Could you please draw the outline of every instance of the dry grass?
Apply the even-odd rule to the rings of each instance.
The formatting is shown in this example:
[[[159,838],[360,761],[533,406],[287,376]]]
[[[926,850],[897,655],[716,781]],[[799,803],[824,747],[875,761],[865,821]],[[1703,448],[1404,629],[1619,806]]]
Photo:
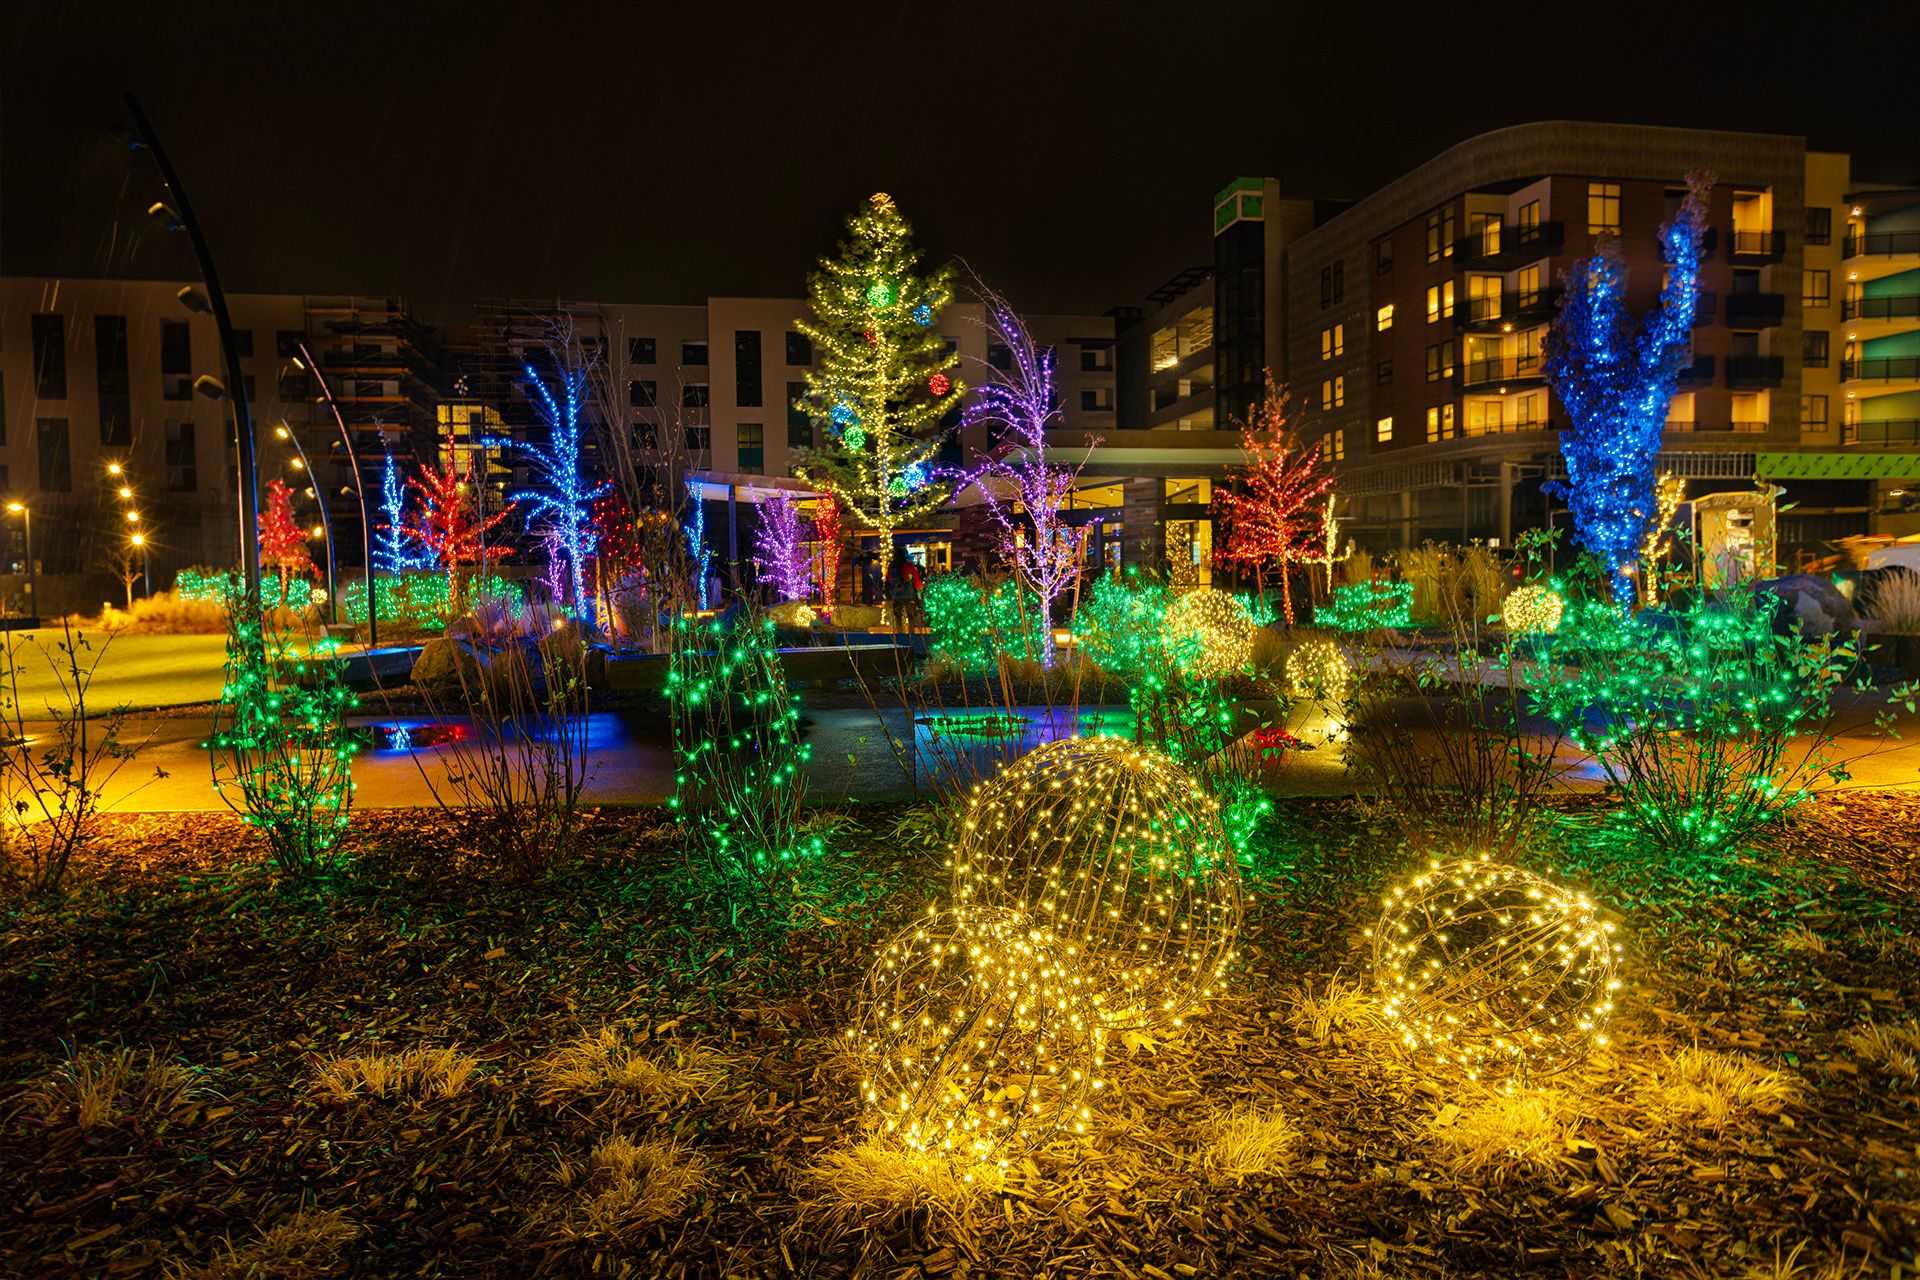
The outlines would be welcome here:
[[[25,1107],[49,1126],[70,1125],[84,1131],[107,1126],[129,1117],[163,1118],[187,1104],[192,1098],[194,1075],[183,1066],[158,1057],[152,1051],[123,1048],[99,1048],[82,1051],[28,1090]]]
[[[322,1280],[343,1271],[342,1250],[361,1236],[361,1229],[337,1211],[297,1213],[243,1247],[235,1247],[229,1238],[218,1256],[203,1267],[189,1268],[177,1264],[168,1268],[168,1280]]]
[[[185,600],[169,591],[134,601],[130,608],[124,609],[109,607],[102,612],[97,624],[104,629],[124,634],[172,635],[220,634],[225,632],[227,620],[224,605],[217,600]]]
[[[389,1097],[450,1098],[463,1092],[479,1064],[477,1060],[452,1047],[408,1050],[397,1054],[335,1057],[321,1063],[316,1073],[315,1090],[330,1102],[345,1103],[366,1095],[384,1100]]]
[[[589,1197],[576,1207],[566,1227],[568,1234],[616,1237],[683,1214],[696,1195],[712,1183],[706,1160],[669,1141],[654,1139],[638,1142],[617,1133],[596,1145],[583,1172],[563,1164],[560,1173],[563,1186],[582,1182]]]
[[[1462,1104],[1448,1103],[1428,1119],[1423,1130],[1445,1166],[1455,1175],[1462,1176],[1491,1172],[1491,1181],[1499,1182],[1508,1171],[1549,1169],[1564,1153],[1574,1111],[1563,1095],[1545,1090],[1521,1088],[1511,1092],[1482,1094]]]
[[[1377,1027],[1377,1000],[1367,987],[1335,975],[1319,991],[1302,987],[1292,995],[1288,1009],[1288,1021],[1300,1032],[1318,1041],[1327,1041],[1335,1030],[1350,1032]]]
[[[1867,1260],[1849,1262],[1844,1253],[1818,1264],[1802,1260],[1811,1242],[1803,1239],[1783,1255],[1779,1242],[1775,1243],[1771,1259],[1749,1264],[1739,1275],[1742,1280],[1842,1280],[1867,1274]]]
[[[1206,1127],[1206,1139],[1196,1161],[1203,1172],[1214,1181],[1240,1183],[1251,1177],[1275,1173],[1289,1166],[1300,1136],[1297,1128],[1280,1108],[1243,1105],[1214,1117]]]
[[[1883,1025],[1870,1022],[1846,1033],[1842,1040],[1856,1057],[1887,1075],[1904,1081],[1910,1085],[1920,1081],[1920,1023],[1910,1019],[1906,1024]]]
[[[1779,938],[1779,944],[1782,949],[1794,952],[1816,955],[1825,955],[1829,950],[1829,945],[1824,937],[1804,924],[1800,924],[1783,931]]]
[[[1792,1076],[1765,1067],[1744,1057],[1688,1047],[1668,1054],[1645,1069],[1648,1076],[1641,1095],[1650,1116],[1671,1123],[1718,1129],[1756,1115],[1776,1115],[1799,1096],[1800,1085]]]
[[[1883,574],[1875,585],[1871,606],[1872,615],[1885,633],[1909,635],[1920,634],[1920,574],[1903,571]]]
[[[670,1057],[644,1053],[629,1044],[619,1029],[605,1026],[599,1032],[584,1034],[552,1051],[533,1065],[532,1071],[543,1098],[617,1092],[635,1093],[650,1101],[670,1101],[688,1096],[705,1096],[717,1088],[726,1077],[726,1062],[720,1056],[697,1046],[673,1047]]]
[[[950,1220],[964,1219],[978,1202],[1006,1186],[1005,1172],[997,1165],[937,1153],[913,1151],[895,1140],[873,1135],[847,1147],[826,1151],[807,1173],[814,1192],[807,1205],[841,1221],[868,1222],[920,1211]]]

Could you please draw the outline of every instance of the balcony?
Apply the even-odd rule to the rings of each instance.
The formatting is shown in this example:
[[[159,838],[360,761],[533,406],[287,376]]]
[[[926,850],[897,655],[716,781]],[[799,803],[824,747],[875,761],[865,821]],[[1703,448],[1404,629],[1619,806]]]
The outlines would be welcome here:
[[[1764,421],[1738,421],[1709,423],[1668,421],[1665,425],[1665,431],[1672,433],[1703,434],[1762,434],[1768,429],[1769,424]]]
[[[1695,312],[1693,326],[1697,328],[1713,324],[1717,318],[1718,308],[1718,294],[1711,290],[1700,290],[1696,292]]]
[[[1783,234],[1777,231],[1747,231],[1733,230],[1728,238],[1729,261],[1742,264],[1777,262],[1783,258],[1785,244]]]
[[[1455,241],[1455,260],[1463,267],[1470,269],[1507,269],[1560,253],[1564,240],[1563,223],[1553,221],[1526,226],[1510,226],[1502,228],[1496,248],[1490,245],[1487,237],[1469,236]]]
[[[1497,384],[1506,384],[1538,380],[1544,377],[1543,357],[1538,353],[1521,356],[1501,357],[1464,362],[1461,368],[1461,386],[1469,388]]]
[[[1716,359],[1713,355],[1696,356],[1692,364],[1681,369],[1678,375],[1677,384],[1682,390],[1695,390],[1714,385],[1716,378]]]
[[[1784,362],[1782,357],[1753,355],[1745,356],[1736,355],[1727,357],[1726,384],[1730,389],[1745,390],[1776,388],[1780,386],[1784,376]]]
[[[1844,242],[1843,257],[1920,255],[1920,230],[1850,234]]]
[[[1842,360],[1841,375],[1843,381],[1902,381],[1920,379],[1920,357],[1912,356]]]
[[[1783,322],[1786,298],[1782,293],[1729,293],[1726,298],[1726,324],[1735,329],[1755,329],[1777,327]]]
[[[1522,329],[1549,322],[1553,317],[1563,291],[1558,285],[1540,289],[1528,294],[1505,294],[1497,298],[1469,299],[1456,310],[1456,327],[1469,332],[1496,332],[1508,329]]]
[[[1920,318],[1920,294],[1909,294],[1873,297],[1847,298],[1842,302],[1842,320],[1864,319],[1869,320],[1882,320]]]
[[[1842,424],[1841,440],[1843,444],[1902,447],[1920,446],[1920,419],[1896,419]]]

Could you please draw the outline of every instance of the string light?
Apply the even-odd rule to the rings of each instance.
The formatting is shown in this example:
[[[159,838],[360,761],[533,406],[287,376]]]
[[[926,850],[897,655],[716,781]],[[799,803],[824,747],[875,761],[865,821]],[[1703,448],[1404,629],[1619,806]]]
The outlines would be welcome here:
[[[1091,984],[1051,935],[1019,911],[969,908],[931,913],[883,947],[867,979],[860,1022],[846,1033],[848,1047],[862,1067],[861,1098],[876,1126],[915,1150],[948,1153],[1004,1166],[1013,1154],[1058,1133],[1085,1134],[1092,1119],[1092,1103],[1102,1088],[1105,1030],[1094,1016]]]
[[[522,363],[526,383],[534,392],[534,403],[547,428],[547,441],[540,445],[517,439],[506,442],[530,457],[544,487],[514,493],[513,501],[529,503],[533,513],[544,517],[555,536],[554,546],[565,564],[571,607],[576,617],[590,620],[591,612],[585,587],[584,563],[593,553],[593,532],[589,509],[592,501],[610,489],[609,481],[587,484],[580,467],[581,434],[580,409],[587,371],[570,360],[559,369],[559,397],[555,396],[530,365]]]
[[[1546,584],[1530,583],[1518,587],[1508,594],[1502,606],[1502,619],[1509,632],[1526,635],[1551,635],[1559,629],[1565,609],[1565,598]]]
[[[381,618],[407,622],[424,630],[436,631],[445,627],[455,614],[447,576],[436,571],[393,574],[375,577],[375,590]],[[476,604],[482,601],[497,603],[516,613],[525,605],[522,583],[493,574],[475,577],[466,584],[466,593]],[[357,624],[367,621],[367,588],[364,580],[349,581],[342,597],[348,619]]]
[[[1321,639],[1308,639],[1296,646],[1288,656],[1285,668],[1289,690],[1295,697],[1309,697],[1332,702],[1343,700],[1352,679],[1352,668],[1345,654],[1332,641]]]
[[[1331,507],[1322,511],[1322,500],[1328,496],[1336,481],[1319,448],[1302,442],[1292,428],[1287,398],[1268,373],[1261,405],[1241,426],[1242,448],[1246,463],[1240,472],[1240,489],[1220,487],[1212,495],[1227,524],[1227,539],[1218,556],[1223,563],[1237,563],[1262,571],[1269,562],[1277,564],[1281,580],[1283,616],[1289,625],[1294,621],[1291,593],[1291,566],[1295,561],[1314,562],[1326,556]]]
[[[1219,680],[1248,665],[1256,628],[1245,605],[1228,593],[1210,588],[1197,588],[1175,599],[1165,612],[1166,644],[1181,672],[1201,680]]]
[[[1439,862],[1384,897],[1381,919],[1372,930],[1374,979],[1383,999],[1382,1012],[1407,1050],[1474,1080],[1546,1075],[1574,1064],[1593,1046],[1607,1044],[1606,1027],[1620,982],[1615,973],[1620,954],[1612,923],[1601,920],[1593,902],[1526,870],[1481,859]]]
[[[434,468],[422,468],[416,478],[409,478],[406,487],[420,498],[413,524],[402,526],[407,536],[422,545],[445,570],[447,582],[447,597],[456,613],[462,609],[464,597],[459,576],[460,566],[481,560],[487,551],[487,535],[515,510],[513,503],[482,520],[471,512],[466,488],[451,459]]]
[[[952,386],[951,380],[946,374],[937,372],[928,379],[928,391],[935,397],[945,396]]]
[[[699,483],[689,478],[686,483],[691,505],[690,517],[685,527],[685,536],[689,552],[694,562],[696,599],[700,610],[710,609],[715,605],[708,585],[713,557],[712,549],[707,545],[705,507]]]
[[[1179,1025],[1192,1010],[1219,990],[1237,941],[1241,912],[1239,867],[1221,820],[1219,803],[1167,756],[1116,737],[1061,739],[1034,749],[974,790],[950,859],[954,903],[963,913],[982,906],[1018,912],[1044,932],[1063,962],[1085,972],[1097,1021],[1110,1029]]]
[[[922,303],[915,306],[910,313],[915,323],[927,328],[933,323],[934,317],[933,309],[927,303]]]
[[[295,520],[292,510],[292,491],[284,481],[276,478],[268,486],[265,504],[258,517],[260,560],[277,571],[280,585],[279,604],[287,604],[289,583],[297,578],[311,576],[316,569],[307,545],[307,533]]]
[[[379,538],[373,553],[375,567],[389,573],[399,573],[414,568],[435,567],[430,554],[412,549],[408,541],[404,493],[396,461],[391,451],[386,451],[383,458],[382,497],[380,508],[386,519],[379,527]]]
[[[778,494],[760,506],[760,520],[753,560],[761,583],[771,588],[780,602],[802,600],[811,590],[810,564],[805,545],[805,533],[798,508],[786,494]]]

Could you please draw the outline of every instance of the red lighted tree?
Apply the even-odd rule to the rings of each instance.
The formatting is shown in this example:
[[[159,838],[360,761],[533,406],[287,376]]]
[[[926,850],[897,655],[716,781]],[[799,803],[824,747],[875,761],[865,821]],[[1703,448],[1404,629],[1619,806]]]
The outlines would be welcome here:
[[[1288,419],[1288,399],[1268,373],[1264,398],[1250,419],[1241,423],[1242,447],[1247,460],[1236,489],[1217,489],[1214,500],[1227,526],[1227,538],[1218,560],[1252,568],[1262,590],[1266,565],[1276,563],[1281,580],[1283,616],[1290,625],[1294,620],[1289,581],[1293,564],[1318,556],[1324,533],[1323,500],[1336,481],[1316,447],[1298,440]]]
[[[447,571],[449,607],[457,614],[464,608],[458,567],[481,559],[487,534],[513,511],[514,503],[480,520],[472,510],[466,486],[451,461],[435,469],[422,468],[418,477],[407,482],[420,499],[414,522],[404,529],[407,535],[436,554]]]
[[[280,599],[284,605],[292,578],[297,575],[310,575],[315,569],[308,549],[306,531],[297,523],[292,510],[292,490],[282,479],[275,479],[268,486],[265,505],[258,518],[261,561],[278,572]]]
[[[813,509],[813,522],[815,539],[818,545],[818,560],[822,606],[824,612],[831,614],[834,604],[841,557],[841,516],[838,497],[829,492],[822,495]]]

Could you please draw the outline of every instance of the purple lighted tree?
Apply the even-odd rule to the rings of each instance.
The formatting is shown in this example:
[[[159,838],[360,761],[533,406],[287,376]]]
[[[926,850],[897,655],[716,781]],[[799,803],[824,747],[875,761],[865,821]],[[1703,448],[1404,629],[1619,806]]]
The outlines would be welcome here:
[[[759,581],[771,588],[781,602],[800,600],[808,595],[811,587],[810,572],[811,564],[806,533],[799,510],[784,493],[763,504],[753,560]]]
[[[1046,429],[1059,416],[1054,385],[1054,351],[1037,347],[1028,329],[1002,297],[982,289],[990,340],[1002,344],[1012,355],[1009,369],[992,369],[986,384],[977,388],[963,419],[963,428],[983,424],[999,428],[983,462],[961,477],[960,490],[977,486],[999,525],[1001,553],[1039,600],[1045,625],[1040,628],[1043,664],[1050,669],[1055,658],[1052,623],[1052,605],[1079,575],[1085,532],[1068,527],[1060,516],[1081,469],[1055,466],[1046,461]],[[1016,517],[1014,503],[1023,508],[1024,521]]]

